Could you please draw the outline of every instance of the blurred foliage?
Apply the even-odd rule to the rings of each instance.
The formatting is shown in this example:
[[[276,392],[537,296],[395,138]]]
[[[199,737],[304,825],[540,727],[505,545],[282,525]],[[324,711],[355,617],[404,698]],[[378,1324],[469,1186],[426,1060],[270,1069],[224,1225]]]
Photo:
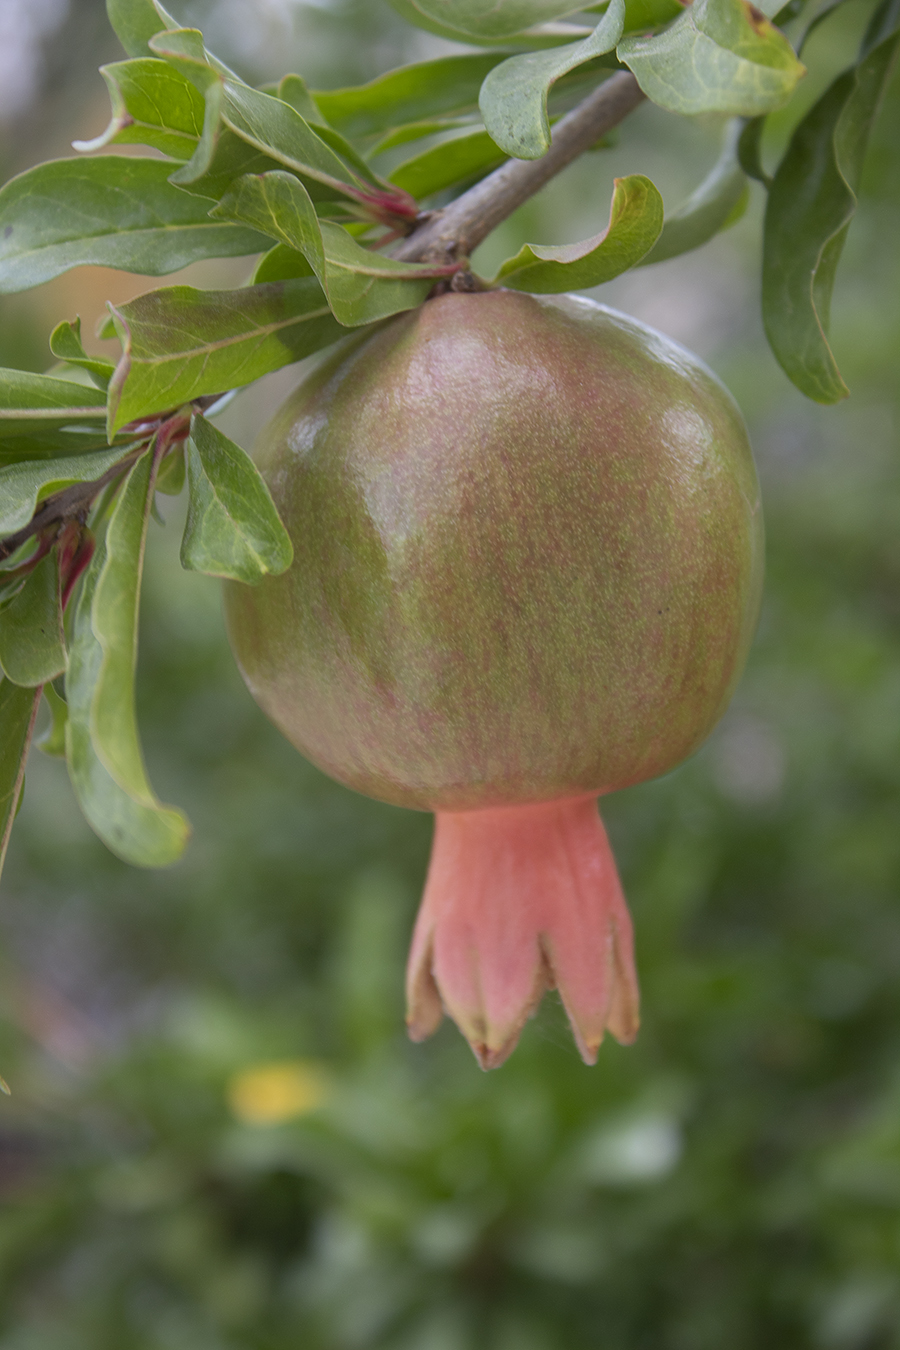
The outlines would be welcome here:
[[[558,1005],[548,998],[507,1066],[483,1076],[453,1026],[416,1048],[402,1036],[402,964],[429,847],[430,820],[351,795],[307,766],[264,721],[242,686],[224,642],[216,584],[179,570],[177,520],[153,531],[143,618],[140,710],[152,772],[164,797],[186,803],[196,829],[186,860],[168,872],[136,872],[109,856],[81,821],[61,764],[36,753],[4,883],[0,1067],[14,1094],[0,1100],[0,1350],[723,1350],[889,1350],[900,1345],[900,505],[898,391],[900,174],[896,82],[874,148],[834,310],[833,335],[855,397],[838,409],[815,408],[789,387],[765,347],[748,286],[752,225],[740,226],[701,255],[648,269],[599,293],[697,344],[742,401],[760,457],[769,529],[769,592],[758,639],[735,705],[706,748],[671,776],[611,798],[603,807],[635,916],[646,1022],[636,1047],[605,1046],[593,1071],[579,1063]],[[504,229],[513,232],[603,200],[616,149],[582,164]],[[341,64],[342,21],[363,11],[375,37],[376,5],[302,11],[320,44],[310,59],[338,81],[359,77],[357,42]],[[650,109],[622,131],[666,193],[657,121]],[[39,366],[42,340],[22,310],[2,341]],[[716,135],[685,123],[700,170]],[[244,433],[264,414],[265,389],[245,416]],[[385,6],[382,52],[396,30]]]

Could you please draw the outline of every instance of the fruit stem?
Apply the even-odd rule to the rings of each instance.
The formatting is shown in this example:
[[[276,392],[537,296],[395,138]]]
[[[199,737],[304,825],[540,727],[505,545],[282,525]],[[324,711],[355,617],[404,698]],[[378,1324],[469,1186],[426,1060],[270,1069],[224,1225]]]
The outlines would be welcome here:
[[[607,1027],[621,1043],[631,1043],[638,1031],[638,990],[633,958],[633,931],[612,854],[593,796],[464,812],[438,812],[428,878],[412,942],[407,975],[408,1025],[412,1040],[422,1040],[435,1031],[446,1011],[459,1026],[484,1069],[496,1067],[513,1051],[525,1023],[548,988],[558,988],[583,1060],[592,1065]]]

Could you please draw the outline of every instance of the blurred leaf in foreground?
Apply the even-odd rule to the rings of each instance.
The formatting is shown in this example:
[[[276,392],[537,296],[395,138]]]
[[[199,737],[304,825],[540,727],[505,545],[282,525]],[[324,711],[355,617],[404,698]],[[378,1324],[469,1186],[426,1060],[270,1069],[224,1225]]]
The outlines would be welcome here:
[[[837,78],[799,124],[771,185],[765,220],[763,271],[763,315],[766,332],[775,355],[794,384],[810,398],[828,405],[849,395],[827,340],[831,300],[837,267],[857,204],[857,191],[869,136],[900,47],[900,4],[895,0],[883,0],[870,23],[857,64]]]

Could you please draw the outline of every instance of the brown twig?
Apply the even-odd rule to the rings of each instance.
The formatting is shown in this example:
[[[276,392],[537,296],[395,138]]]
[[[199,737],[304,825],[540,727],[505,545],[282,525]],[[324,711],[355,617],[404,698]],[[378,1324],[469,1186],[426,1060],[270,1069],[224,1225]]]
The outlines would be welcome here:
[[[451,261],[468,256],[487,235],[566,166],[587,150],[603,135],[621,122],[645,97],[632,74],[620,72],[613,75],[555,125],[550,149],[539,160],[509,160],[442,210],[432,214],[394,250],[392,256],[403,261]]]

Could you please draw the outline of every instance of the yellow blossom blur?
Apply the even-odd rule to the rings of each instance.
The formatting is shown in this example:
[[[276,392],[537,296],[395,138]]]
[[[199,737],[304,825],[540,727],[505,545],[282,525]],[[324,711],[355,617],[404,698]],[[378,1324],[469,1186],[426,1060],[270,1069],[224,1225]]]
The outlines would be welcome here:
[[[245,1125],[273,1125],[297,1118],[318,1109],[330,1094],[330,1078],[323,1064],[310,1060],[292,1060],[255,1065],[234,1074],[229,1081],[227,1092],[228,1102],[235,1117]]]

